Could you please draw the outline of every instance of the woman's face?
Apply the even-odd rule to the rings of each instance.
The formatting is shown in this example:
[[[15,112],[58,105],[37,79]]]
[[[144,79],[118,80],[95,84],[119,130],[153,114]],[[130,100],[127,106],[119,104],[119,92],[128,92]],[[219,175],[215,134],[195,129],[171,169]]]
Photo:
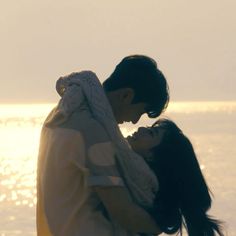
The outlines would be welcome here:
[[[165,133],[165,129],[157,126],[155,127],[150,127],[144,128],[146,127],[141,127],[136,131],[138,132],[133,133],[133,135],[127,137],[127,141],[128,141],[132,149],[137,153],[143,156],[144,157],[150,157],[151,153],[151,149],[156,146],[160,144],[162,140]]]

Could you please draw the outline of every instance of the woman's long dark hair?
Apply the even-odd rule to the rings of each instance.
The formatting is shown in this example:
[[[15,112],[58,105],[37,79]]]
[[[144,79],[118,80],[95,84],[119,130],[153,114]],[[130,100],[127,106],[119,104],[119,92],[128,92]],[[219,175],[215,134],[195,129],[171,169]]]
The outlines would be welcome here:
[[[202,174],[194,151],[191,143],[174,122],[166,119],[160,119],[152,126],[154,127],[158,125],[159,128],[163,128],[166,132],[160,145],[156,146],[151,150],[155,157],[148,161],[148,163],[151,168],[155,173],[159,181],[159,190],[156,196],[153,209],[150,212],[156,220],[162,231],[168,234],[172,234],[178,232],[182,235],[182,226],[185,226],[189,236],[213,236],[217,234],[223,236],[221,222],[207,215],[207,211],[211,208],[211,197],[209,193],[210,191]]]

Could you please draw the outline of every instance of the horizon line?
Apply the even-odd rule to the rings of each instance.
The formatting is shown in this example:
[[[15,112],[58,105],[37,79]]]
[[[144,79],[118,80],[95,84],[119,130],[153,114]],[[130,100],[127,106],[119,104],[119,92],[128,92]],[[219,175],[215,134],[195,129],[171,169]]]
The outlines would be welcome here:
[[[234,100],[179,100],[169,101],[169,103],[236,103],[236,99]],[[0,102],[0,106],[3,105],[41,105],[52,104],[56,104],[60,101],[55,102],[49,101],[50,102],[45,102],[41,101],[43,102]]]

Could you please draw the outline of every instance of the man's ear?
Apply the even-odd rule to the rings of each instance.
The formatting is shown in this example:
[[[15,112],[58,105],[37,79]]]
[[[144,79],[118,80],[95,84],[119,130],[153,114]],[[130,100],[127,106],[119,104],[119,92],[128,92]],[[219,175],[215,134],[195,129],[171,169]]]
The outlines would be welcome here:
[[[126,104],[131,104],[134,98],[135,94],[133,89],[131,88],[124,88],[122,91],[121,96],[123,97],[121,97],[123,102]]]

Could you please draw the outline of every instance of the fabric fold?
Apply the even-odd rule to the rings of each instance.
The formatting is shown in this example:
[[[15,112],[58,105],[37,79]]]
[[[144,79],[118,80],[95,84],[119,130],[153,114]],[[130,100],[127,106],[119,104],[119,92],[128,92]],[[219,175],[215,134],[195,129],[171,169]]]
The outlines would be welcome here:
[[[53,121],[57,124],[65,121],[75,110],[79,108],[85,100],[88,104],[93,116],[105,129],[115,147],[116,153],[115,157],[120,171],[134,201],[138,204],[144,207],[151,207],[155,197],[155,195],[158,190],[158,180],[143,158],[136,153],[132,151],[128,143],[123,136],[116,121],[111,107],[104,90],[96,74],[91,71],[82,71],[77,73],[73,73],[67,76],[59,78],[56,84],[57,93],[62,97],[51,119],[48,123],[53,123]]]

